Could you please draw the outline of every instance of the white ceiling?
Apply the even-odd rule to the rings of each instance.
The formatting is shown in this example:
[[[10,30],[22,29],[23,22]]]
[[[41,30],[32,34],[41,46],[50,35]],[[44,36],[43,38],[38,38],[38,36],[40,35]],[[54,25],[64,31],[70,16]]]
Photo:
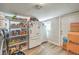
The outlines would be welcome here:
[[[69,3],[71,4],[67,3],[51,3],[47,4],[49,3],[43,4],[41,5],[44,6],[40,9],[35,9],[35,7],[33,6],[37,5],[37,3],[33,4],[35,3],[15,3],[17,4],[13,3],[9,4],[7,3],[1,4],[0,2],[0,11],[6,12],[9,13],[19,14],[25,16],[33,16],[37,17],[40,21],[43,21],[48,19],[51,18],[65,14],[72,12],[77,11],[79,10],[79,4],[77,3]]]

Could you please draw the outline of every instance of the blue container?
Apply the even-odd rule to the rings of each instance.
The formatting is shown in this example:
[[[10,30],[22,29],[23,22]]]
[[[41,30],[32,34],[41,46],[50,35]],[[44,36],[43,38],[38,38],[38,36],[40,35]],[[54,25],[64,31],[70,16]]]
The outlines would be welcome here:
[[[68,42],[68,38],[66,37],[63,38],[63,43],[67,43]]]

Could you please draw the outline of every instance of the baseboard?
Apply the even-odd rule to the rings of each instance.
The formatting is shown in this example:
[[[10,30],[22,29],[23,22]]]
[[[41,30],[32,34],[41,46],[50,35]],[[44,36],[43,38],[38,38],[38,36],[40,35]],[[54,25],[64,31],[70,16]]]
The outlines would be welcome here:
[[[47,41],[55,45],[59,46],[61,46],[49,40]]]

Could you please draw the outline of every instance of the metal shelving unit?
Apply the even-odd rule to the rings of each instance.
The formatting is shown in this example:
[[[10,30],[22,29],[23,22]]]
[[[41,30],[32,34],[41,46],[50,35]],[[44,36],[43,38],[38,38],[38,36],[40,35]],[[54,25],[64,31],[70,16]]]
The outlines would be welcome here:
[[[9,36],[8,41],[10,40],[14,40],[18,39],[22,40],[22,38],[25,38],[25,40],[21,41],[17,43],[17,42],[13,44],[8,44],[8,50],[12,48],[10,47],[17,46],[18,44],[19,48],[22,44],[26,44],[26,46],[20,49],[21,48],[17,49],[21,51],[28,49],[29,45],[28,47],[29,39],[29,31],[28,27],[11,27],[12,23],[11,25],[12,21],[14,23],[19,23],[28,24],[26,20],[22,21],[24,20],[18,20],[9,18],[9,30],[8,28],[9,32]],[[12,33],[10,32],[18,30],[22,31],[24,29],[27,33],[26,34],[22,34],[21,36],[21,34],[17,35],[16,33],[16,35],[12,35]],[[9,54],[11,54],[10,51]]]

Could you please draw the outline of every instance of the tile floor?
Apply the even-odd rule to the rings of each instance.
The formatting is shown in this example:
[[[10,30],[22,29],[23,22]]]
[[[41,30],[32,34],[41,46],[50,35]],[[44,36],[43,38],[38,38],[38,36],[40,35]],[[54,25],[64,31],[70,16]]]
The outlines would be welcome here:
[[[71,53],[66,51],[60,47],[57,46],[48,42],[46,43],[44,43],[37,47],[29,50],[23,51],[26,52],[26,55],[74,55]]]

